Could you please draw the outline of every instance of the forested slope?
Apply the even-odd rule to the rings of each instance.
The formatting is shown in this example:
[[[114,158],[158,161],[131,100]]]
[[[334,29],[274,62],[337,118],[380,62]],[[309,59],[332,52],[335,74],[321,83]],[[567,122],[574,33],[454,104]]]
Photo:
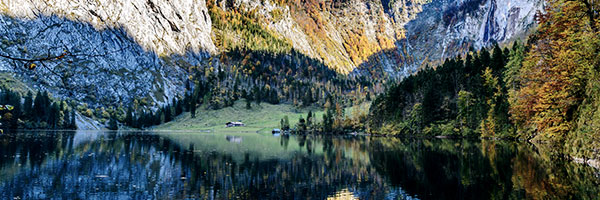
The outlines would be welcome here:
[[[371,108],[369,124],[372,131],[384,134],[427,135],[444,135],[513,138],[548,144],[553,150],[565,152],[576,157],[591,158],[599,158],[600,118],[600,82],[599,78],[600,48],[598,2],[585,0],[573,1],[554,0],[549,2],[546,10],[535,15],[539,25],[524,45],[517,43],[503,50],[496,46],[490,53],[485,49],[478,52],[472,51],[464,56],[449,60],[434,69],[424,70],[405,79],[377,97]]]

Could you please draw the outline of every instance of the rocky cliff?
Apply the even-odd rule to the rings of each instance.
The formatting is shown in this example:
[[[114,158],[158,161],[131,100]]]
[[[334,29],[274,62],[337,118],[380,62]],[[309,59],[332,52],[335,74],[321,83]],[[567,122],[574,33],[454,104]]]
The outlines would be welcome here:
[[[69,97],[86,102],[108,104],[128,103],[135,98],[144,98],[150,102],[162,104],[183,93],[183,86],[188,77],[186,69],[212,56],[238,48],[285,53],[293,49],[320,61],[341,73],[347,74],[353,71],[360,75],[369,75],[369,71],[379,69],[387,75],[401,77],[411,73],[428,63],[459,54],[470,47],[479,48],[498,42],[505,42],[524,35],[534,24],[533,15],[543,6],[540,0],[342,0],[327,1],[307,0],[208,0],[129,0],[119,1],[97,0],[0,0],[1,55],[29,59],[50,57],[68,52],[68,57],[36,64],[36,70],[27,70],[34,63],[5,58],[0,59],[0,70],[18,72],[26,82],[34,83],[37,87],[50,90],[56,95]]]
[[[535,25],[534,14],[542,10],[543,2],[538,0],[467,0],[463,1],[435,1],[423,7],[423,12],[419,13],[418,17],[405,25],[407,36],[398,42],[399,49],[403,49],[404,55],[410,56],[413,62],[403,63],[410,68],[415,68],[429,62],[434,62],[466,52],[470,48],[478,49],[489,46],[495,42],[502,43],[525,38],[527,34]]]

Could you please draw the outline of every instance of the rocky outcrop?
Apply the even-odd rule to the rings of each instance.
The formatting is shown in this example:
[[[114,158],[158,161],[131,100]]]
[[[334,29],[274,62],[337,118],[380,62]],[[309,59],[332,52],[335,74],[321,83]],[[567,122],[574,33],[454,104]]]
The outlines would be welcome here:
[[[55,16],[92,25],[96,30],[113,29],[122,29],[134,40],[146,50],[167,55],[174,53],[184,54],[189,50],[196,52],[209,52],[214,53],[216,50],[210,36],[211,30],[211,20],[204,0],[122,0],[118,1],[104,0],[0,0],[0,8],[2,14],[19,18],[33,19],[45,16]]]
[[[466,52],[471,48],[478,49],[489,46],[495,42],[504,43],[524,37],[535,25],[534,15],[543,8],[543,1],[537,0],[467,0],[465,1],[435,1],[424,6],[423,11],[413,20],[406,25],[406,38],[399,41],[397,45],[403,49],[403,55],[410,57],[413,62],[404,63],[409,68],[418,68],[428,63],[440,61]]]

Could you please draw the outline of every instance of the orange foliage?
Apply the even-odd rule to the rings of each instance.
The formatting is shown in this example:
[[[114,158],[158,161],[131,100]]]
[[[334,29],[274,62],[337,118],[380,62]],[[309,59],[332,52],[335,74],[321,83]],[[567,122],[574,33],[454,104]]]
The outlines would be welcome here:
[[[517,91],[517,102],[511,109],[515,121],[523,127],[525,131],[533,134],[523,135],[531,139],[548,139],[552,141],[561,141],[568,131],[572,129],[572,122],[573,114],[582,98],[585,82],[584,74],[591,66],[588,62],[590,55],[585,42],[586,38],[592,38],[589,34],[590,27],[585,20],[581,20],[581,16],[585,16],[585,7],[583,3],[574,1],[564,1],[560,0],[550,2],[545,14],[538,14],[537,18],[540,25],[537,31],[533,36],[537,42],[531,46],[531,50],[523,63],[519,78],[523,87]]]

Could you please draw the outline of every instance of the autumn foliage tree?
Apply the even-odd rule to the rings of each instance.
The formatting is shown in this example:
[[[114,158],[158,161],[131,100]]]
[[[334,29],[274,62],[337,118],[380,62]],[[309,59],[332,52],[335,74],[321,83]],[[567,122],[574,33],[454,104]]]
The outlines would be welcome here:
[[[585,95],[586,83],[589,79],[588,74],[595,69],[598,63],[598,33],[594,30],[597,23],[597,19],[587,18],[589,10],[588,1],[577,1],[551,0],[545,12],[536,14],[539,25],[538,29],[530,39],[530,50],[519,73],[520,87],[516,93],[516,101],[512,106],[511,111],[515,121],[520,127],[519,135],[537,141],[543,141],[558,142],[563,140],[568,132],[573,129],[575,114]],[[592,20],[581,20],[586,18]]]

